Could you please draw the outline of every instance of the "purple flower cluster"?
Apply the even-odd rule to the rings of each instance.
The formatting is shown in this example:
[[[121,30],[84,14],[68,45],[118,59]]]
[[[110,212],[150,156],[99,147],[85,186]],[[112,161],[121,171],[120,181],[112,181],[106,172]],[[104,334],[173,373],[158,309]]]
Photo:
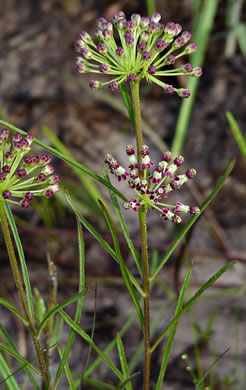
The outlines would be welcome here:
[[[54,167],[50,165],[51,157],[46,153],[31,155],[27,154],[32,149],[33,137],[30,133],[25,137],[18,133],[13,134],[12,141],[9,138],[9,130],[3,127],[0,131],[0,198],[4,199],[12,203],[19,205],[23,208],[28,208],[30,205],[30,201],[36,196],[42,196],[49,198],[53,196],[60,189],[59,185],[60,177],[54,174]],[[18,201],[14,198],[21,199]]]
[[[150,82],[154,82],[163,88],[166,93],[171,94],[175,92],[181,97],[187,98],[191,95],[188,89],[180,88],[178,89],[169,84],[163,82],[158,78],[161,76],[173,76],[186,75],[196,77],[202,76],[202,69],[199,67],[194,67],[188,63],[174,68],[170,68],[177,60],[183,56],[193,53],[197,50],[197,43],[188,43],[191,38],[191,34],[187,31],[182,31],[181,25],[171,22],[165,25],[160,22],[162,16],[158,13],[154,13],[151,17],[142,17],[138,14],[133,14],[130,20],[127,20],[123,11],[117,11],[112,19],[112,23],[103,18],[97,19],[95,34],[99,43],[95,43],[89,34],[83,30],[80,34],[80,38],[75,43],[75,49],[79,54],[75,59],[76,69],[79,73],[83,73],[87,72],[99,74],[105,74],[109,75],[111,79],[106,82],[101,82],[93,79],[89,84],[92,89],[97,89],[107,84],[112,91],[116,90],[120,84],[126,81],[133,83],[139,81],[144,78]],[[114,37],[114,28],[118,32]],[[168,65],[169,69],[165,69]]]
[[[136,212],[143,206],[157,209],[164,221],[169,219],[176,223],[181,223],[181,218],[178,213],[183,213],[198,214],[200,211],[198,207],[185,205],[178,201],[173,205],[162,203],[162,199],[167,197],[172,190],[181,188],[183,184],[196,175],[196,171],[193,169],[187,170],[185,174],[177,175],[176,171],[183,163],[185,159],[181,156],[177,157],[172,161],[171,153],[168,151],[164,153],[161,161],[155,166],[149,155],[149,148],[146,144],[142,146],[141,155],[141,165],[138,164],[134,149],[132,145],[128,145],[126,151],[129,161],[128,171],[122,167],[118,161],[110,154],[105,155],[105,163],[108,164],[111,173],[117,177],[118,181],[125,180],[129,186],[136,194],[136,198],[128,201],[124,205],[124,209],[131,209]],[[139,173],[139,169],[143,174],[140,179]],[[149,171],[153,167],[152,173]]]

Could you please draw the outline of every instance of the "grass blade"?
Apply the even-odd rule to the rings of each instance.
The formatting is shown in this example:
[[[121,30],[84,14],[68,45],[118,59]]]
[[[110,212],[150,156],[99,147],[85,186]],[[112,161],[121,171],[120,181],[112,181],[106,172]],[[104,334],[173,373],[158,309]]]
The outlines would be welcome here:
[[[2,305],[9,309],[11,311],[12,311],[27,327],[28,323],[26,320],[21,314],[11,303],[4,299],[5,298],[0,297],[0,305]]]
[[[12,375],[8,366],[1,352],[0,355],[0,371],[4,379],[4,380],[2,383],[4,382],[6,387],[10,390],[20,390],[20,389],[16,381]]]
[[[139,298],[138,298],[134,289],[133,288],[132,283],[134,278],[133,276],[127,268],[121,255],[119,243],[118,238],[109,214],[105,207],[100,200],[99,203],[101,207],[109,228],[111,234],[113,239],[115,250],[116,256],[117,256],[123,278],[126,286],[130,294],[133,301],[142,327],[144,326],[144,319],[141,307],[139,302]],[[134,284],[138,290],[141,290],[141,288],[136,279]],[[136,282],[138,286],[139,285],[139,287],[136,286]]]
[[[217,185],[210,195],[209,195],[203,203],[201,207],[200,206],[201,213],[190,218],[190,219],[180,232],[176,240],[174,241],[169,249],[161,261],[159,265],[155,271],[150,278],[150,282],[151,281],[155,278],[166,262],[170,256],[176,248],[182,239],[189,230],[194,223],[199,217],[204,210],[217,194],[221,188],[226,179],[229,175],[233,168],[235,164],[235,160],[232,160],[227,169],[225,173],[219,181]]]
[[[127,362],[125,354],[124,347],[122,342],[121,337],[119,333],[118,332],[116,337],[117,343],[118,352],[121,366],[121,367],[124,377],[125,380],[129,380],[126,384],[125,382],[125,386],[127,390],[133,390],[132,386],[129,379],[129,371]]]
[[[184,306],[182,310],[177,314],[164,330],[155,342],[153,346],[151,348],[151,352],[153,352],[158,345],[166,334],[173,324],[177,322],[190,307],[194,304],[207,288],[208,288],[222,275],[235,263],[233,262],[229,262],[224,266],[207,281],[194,295]]]
[[[54,148],[51,147],[40,141],[36,138],[34,138],[34,144],[41,146],[44,149],[60,159],[66,162],[71,166],[76,168],[90,176],[110,189],[116,193],[123,201],[127,200],[124,195],[109,183],[105,181],[105,180],[90,169],[84,166],[83,164],[79,163],[73,159],[69,158]],[[28,135],[27,134],[26,132],[12,125],[7,122],[0,120],[0,124],[1,124],[16,132],[21,134],[24,136]]]
[[[178,320],[174,321],[172,326],[170,330],[170,333],[168,337],[163,356],[161,364],[160,372],[158,378],[158,380],[156,386],[156,390],[161,390],[167,367],[169,356],[174,338],[175,336],[178,324]],[[175,312],[175,316],[179,315],[178,314],[182,309],[185,293],[188,287],[192,271],[192,267],[188,267],[180,292]]]
[[[73,344],[75,336],[75,331],[71,330],[64,352],[63,353],[61,348],[59,351],[61,357],[61,361],[57,370],[55,379],[54,381],[53,390],[57,388],[63,369],[64,368],[68,379],[69,372],[69,368],[67,364],[67,360]],[[84,243],[83,234],[80,222],[76,216],[77,224],[78,235],[79,255],[79,292],[85,290],[85,271],[84,266],[85,262],[84,251]],[[83,305],[83,301],[84,295],[82,295],[78,300],[74,321],[78,324],[80,323]]]
[[[28,307],[33,323],[35,320],[34,315],[33,300],[30,281],[24,253],[20,238],[18,232],[14,219],[13,215],[9,206],[7,202],[5,200],[4,205],[4,207],[7,217],[9,224],[11,228],[17,249],[19,256],[22,271],[24,284],[26,293]]]
[[[41,323],[38,329],[37,334],[38,339],[41,335],[41,333],[44,328],[51,317],[62,309],[66,306],[74,302],[86,294],[87,290],[88,289],[84,289],[84,290],[69,298],[62,303],[54,307],[45,317]]]
[[[113,191],[109,190],[111,199],[113,203],[119,221],[124,235],[127,242],[129,248],[134,259],[139,272],[140,276],[142,275],[142,270],[141,261],[137,253],[134,245],[132,241],[123,216],[116,196],[115,195]],[[110,181],[109,177],[107,173],[106,169],[104,169],[104,176],[106,180]]]
[[[241,154],[245,160],[246,162],[246,140],[235,118],[231,112],[227,111],[226,113],[226,117],[228,121],[232,132],[236,142],[240,150]]]
[[[124,380],[123,376],[116,366],[114,364],[108,357],[94,342],[87,333],[80,328],[62,308],[59,312],[59,313],[63,318],[68,325],[86,341],[98,354],[103,360],[111,369],[120,380],[122,381]]]
[[[202,66],[204,59],[206,50],[212,27],[213,27],[214,21],[215,16],[218,5],[218,0],[206,0],[200,13],[200,17],[196,25],[196,29],[193,34],[194,40],[198,44],[199,50],[191,55],[190,63],[194,66]],[[172,146],[172,153],[176,156],[180,154],[182,150],[188,128],[191,115],[192,109],[194,103],[199,82],[199,78],[189,78],[187,82],[186,88],[190,89],[191,95],[189,99],[183,99],[182,102],[176,126],[175,133]]]

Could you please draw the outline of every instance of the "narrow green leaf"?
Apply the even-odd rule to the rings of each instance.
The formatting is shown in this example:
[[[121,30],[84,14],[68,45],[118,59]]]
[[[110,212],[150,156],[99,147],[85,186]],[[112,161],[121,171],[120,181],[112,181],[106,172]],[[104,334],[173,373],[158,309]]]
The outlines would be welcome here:
[[[16,381],[12,375],[8,366],[1,352],[0,354],[0,371],[4,379],[2,383],[5,383],[5,386],[10,390],[20,390],[20,389]]]
[[[79,211],[74,205],[74,204],[69,194],[66,191],[65,195],[68,202],[78,217],[80,221],[86,228],[97,240],[105,249],[116,261],[118,263],[120,262],[116,253],[111,247],[102,237],[90,224]],[[132,274],[131,274],[130,278],[132,282],[141,295],[143,296],[143,291],[141,287],[137,281]]]
[[[196,24],[196,28],[193,34],[194,41],[198,44],[199,50],[191,55],[189,62],[194,66],[202,66],[203,64],[207,46],[208,44],[216,13],[218,6],[218,0],[206,0],[203,2],[203,6],[200,12],[200,18]],[[195,101],[197,89],[199,84],[199,78],[188,78],[186,88],[190,89],[191,95],[188,99],[183,99],[181,105],[176,126],[175,133],[171,150],[175,157],[181,153],[186,136],[191,116],[193,105]]]
[[[4,299],[5,298],[0,297],[0,304],[4,306],[14,313],[20,320],[21,318],[21,320],[27,327],[28,323],[26,320],[21,314],[11,303]]]
[[[5,351],[9,353],[11,355],[22,364],[24,363],[24,366],[21,367],[23,368],[27,366],[37,375],[40,377],[41,377],[41,375],[37,369],[29,362],[22,357],[18,352],[17,350],[10,347],[0,342],[0,349]],[[27,374],[28,376],[30,375],[28,374]]]
[[[179,234],[177,238],[172,244],[161,261],[159,265],[155,271],[150,278],[151,282],[157,275],[171,255],[191,227],[200,216],[204,210],[217,194],[221,188],[226,179],[229,175],[233,168],[235,164],[235,160],[232,160],[225,173],[219,181],[217,185],[210,195],[205,200],[200,208],[201,213],[197,215],[192,216],[190,219],[183,228]]]
[[[79,291],[84,291],[85,287],[85,273],[84,266],[85,262],[84,253],[84,242],[82,228],[77,216],[76,215],[77,223],[78,234],[79,256]],[[71,330],[64,352],[59,351],[61,357],[61,361],[57,370],[55,379],[54,381],[53,390],[56,390],[63,370],[63,368],[66,370],[68,375],[68,368],[65,366],[75,338],[75,334],[74,330]],[[81,317],[83,305],[83,301],[84,295],[82,295],[78,300],[74,321],[79,324]]]
[[[142,327],[144,327],[144,319],[141,307],[139,302],[139,298],[138,298],[134,289],[133,288],[132,284],[134,281],[134,285],[139,290],[137,291],[141,291],[141,287],[127,268],[121,255],[119,243],[118,238],[109,214],[105,207],[101,201],[99,201],[99,203],[101,207],[109,228],[111,234],[113,239],[114,244],[115,252],[117,256],[121,271],[126,287],[127,287],[135,306],[140,322]],[[144,293],[142,293],[143,297]]]
[[[142,275],[142,270],[141,261],[138,255],[134,245],[132,241],[123,216],[116,196],[115,195],[113,191],[109,190],[111,199],[118,217],[122,230],[126,240],[129,248],[134,259],[139,272],[140,276]],[[106,180],[110,182],[110,180],[106,169],[104,169],[104,176]]]
[[[171,349],[176,332],[178,324],[178,320],[174,321],[171,327],[169,336],[168,337],[165,347],[160,370],[157,383],[156,386],[156,390],[161,390],[162,388],[163,382],[165,375]],[[188,287],[192,271],[192,267],[188,267],[182,286],[180,291],[176,308],[175,313],[175,317],[177,316],[182,309],[185,293]]]
[[[128,112],[129,118],[133,126],[133,127],[135,131],[135,121],[133,109],[130,97],[128,92],[124,83],[121,83],[120,86],[121,91],[124,101],[125,104],[127,108]]]
[[[245,38],[246,34],[246,24],[242,23],[238,23],[235,27],[235,30],[237,37],[240,48],[244,57],[246,57],[246,42]]]
[[[73,171],[75,172],[86,189],[90,195],[96,205],[98,208],[98,204],[97,199],[99,198],[103,200],[103,202],[107,203],[106,199],[103,196],[96,186],[87,175],[80,170],[74,167],[72,167]],[[42,126],[42,128],[41,128],[43,132],[46,136],[52,143],[56,149],[64,155],[73,160],[73,155],[60,140],[51,129],[50,129],[46,126]]]
[[[75,387],[71,371],[69,365],[67,359],[64,363],[64,369],[69,386],[69,390],[75,390]],[[63,359],[64,353],[64,352],[60,344],[58,342],[58,351],[61,359]],[[55,388],[53,385],[53,389]]]
[[[155,342],[153,346],[151,348],[151,352],[153,352],[158,345],[171,327],[174,323],[178,321],[189,308],[194,304],[207,288],[208,288],[222,275],[235,263],[233,262],[229,262],[224,266],[207,281],[194,295],[184,306],[182,310],[177,314],[164,330]]]
[[[41,147],[60,159],[66,162],[70,165],[76,168],[90,176],[110,189],[116,193],[123,201],[127,200],[124,195],[98,175],[93,171],[83,165],[72,159],[64,155],[64,154],[40,141],[36,138],[34,138],[34,143],[37,145],[41,146]],[[0,120],[0,124],[2,124],[10,129],[23,135],[24,136],[28,135],[27,134],[26,132],[12,125],[7,122]]]
[[[33,300],[32,295],[31,286],[26,263],[23,249],[16,225],[14,219],[13,215],[9,206],[7,202],[5,200],[4,204],[4,208],[7,216],[7,218],[11,228],[17,249],[19,256],[22,271],[26,294],[28,307],[31,315],[31,316],[33,323],[35,319],[34,316]]]
[[[227,111],[226,113],[226,117],[228,121],[232,131],[233,135],[238,146],[242,155],[246,162],[246,140],[235,118],[231,112]]]
[[[116,366],[114,364],[108,357],[94,342],[87,333],[80,328],[62,308],[59,312],[59,313],[63,318],[68,325],[86,341],[98,354],[103,360],[111,369],[120,380],[122,381],[124,380],[123,376]]]
[[[106,383],[102,381],[90,378],[86,378],[86,383],[92,386],[93,386],[94,389],[103,390],[115,390],[117,389],[113,386]]]
[[[127,362],[125,354],[124,347],[122,342],[121,337],[119,333],[117,333],[117,345],[118,351],[121,367],[124,377],[125,381],[129,379],[129,371]],[[127,390],[133,390],[130,380],[129,382],[128,380],[127,384],[125,384]]]
[[[116,390],[119,390],[124,389],[124,388],[128,383],[130,381],[135,377],[141,373],[139,372],[133,374],[129,377],[123,382],[118,386],[117,386]]]
[[[32,375],[29,369],[29,367],[33,369],[34,373],[36,371],[38,372],[36,372],[38,376],[41,376],[41,374],[37,371],[36,368],[31,365],[31,361],[27,361],[24,359],[22,357],[19,353],[17,348],[15,345],[15,344],[10,336],[4,327],[0,323],[0,330],[3,336],[6,340],[9,345],[12,349],[12,350],[19,355],[21,360],[25,362],[25,364],[20,367],[19,368],[18,370],[13,373],[12,374],[12,375],[16,374],[17,371],[24,370],[36,390],[41,390]],[[0,383],[1,385],[1,381]]]
[[[62,303],[56,306],[50,311],[48,313],[40,325],[37,332],[37,337],[39,338],[41,335],[42,330],[43,330],[50,318],[53,316],[63,308],[68,305],[74,302],[86,294],[87,290],[88,289],[84,289],[84,290],[69,298]]]
[[[112,257],[117,261],[115,252],[111,247],[102,237],[93,227],[84,217],[80,212],[76,206],[75,206],[73,201],[69,194],[66,191],[65,194],[67,200],[74,212],[78,217],[80,221],[85,227],[96,239]]]
[[[154,0],[146,0],[147,14],[150,15],[151,15],[156,12],[156,1]]]

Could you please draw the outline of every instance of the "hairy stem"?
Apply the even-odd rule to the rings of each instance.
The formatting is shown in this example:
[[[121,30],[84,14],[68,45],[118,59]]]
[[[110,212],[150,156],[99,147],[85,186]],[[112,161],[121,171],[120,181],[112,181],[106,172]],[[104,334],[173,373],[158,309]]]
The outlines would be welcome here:
[[[144,294],[144,390],[150,390],[150,365],[151,361],[150,340],[150,318],[149,314],[150,310],[149,303],[150,298],[149,291],[150,282],[149,279],[148,248],[147,241],[147,236],[146,209],[143,205],[139,211],[139,217],[141,237],[141,250],[142,262],[143,274],[142,278]],[[145,173],[140,169],[141,161],[141,149],[143,144],[142,129],[140,106],[139,91],[139,82],[131,83],[131,87],[133,106],[135,122],[135,126],[137,146],[137,153],[139,169],[139,175],[140,179],[143,179]]]
[[[43,354],[37,335],[36,329],[31,317],[27,302],[26,295],[24,290],[21,276],[18,265],[10,232],[6,215],[4,208],[4,201],[0,199],[0,219],[3,233],[13,273],[16,285],[26,318],[28,322],[28,325],[33,341],[37,355],[41,371],[44,387],[46,390],[51,390],[50,382],[49,377],[48,371],[46,366]]]

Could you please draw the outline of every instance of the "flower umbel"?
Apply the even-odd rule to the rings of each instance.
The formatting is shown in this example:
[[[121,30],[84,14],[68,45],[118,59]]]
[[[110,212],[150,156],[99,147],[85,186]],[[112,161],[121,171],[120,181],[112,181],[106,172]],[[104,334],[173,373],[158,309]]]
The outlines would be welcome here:
[[[176,157],[173,161],[170,151],[165,152],[161,161],[155,166],[151,174],[150,169],[154,164],[149,155],[149,148],[146,144],[142,146],[141,154],[142,158],[140,168],[138,165],[134,149],[132,145],[128,145],[126,150],[129,160],[129,171],[123,168],[115,158],[110,154],[105,155],[105,163],[109,165],[111,173],[117,177],[118,181],[125,180],[128,184],[136,193],[136,198],[130,200],[124,204],[124,209],[131,209],[136,212],[143,206],[157,209],[164,221],[169,219],[178,224],[182,220],[178,213],[183,213],[198,214],[200,211],[198,207],[185,205],[178,201],[173,205],[163,203],[163,198],[167,198],[170,192],[175,189],[180,189],[183,184],[196,175],[195,169],[187,170],[185,174],[177,175],[176,170],[183,164],[184,160],[183,156]],[[140,180],[139,173],[139,169],[144,172],[144,178]]]
[[[181,88],[177,89],[170,85],[159,80],[159,76],[175,76],[184,75],[198,77],[202,76],[202,69],[199,67],[193,67],[188,63],[173,69],[169,66],[174,64],[176,60],[197,50],[197,43],[191,43],[186,45],[191,38],[191,34],[187,31],[181,33],[182,29],[181,25],[171,22],[164,25],[160,23],[161,17],[160,13],[155,13],[150,17],[142,17],[138,14],[133,14],[130,20],[127,20],[123,11],[119,11],[113,16],[112,23],[103,18],[97,18],[95,34],[99,43],[95,43],[89,34],[83,30],[80,34],[80,39],[75,42],[75,49],[80,55],[75,58],[76,70],[80,73],[84,73],[88,72],[92,73],[109,75],[111,79],[109,81],[103,82],[92,80],[89,84],[92,89],[97,89],[103,86],[108,85],[111,90],[116,90],[120,84],[126,81],[133,83],[139,81],[144,78],[150,82],[154,82],[163,88],[167,94],[171,94],[175,92],[181,97],[187,98],[191,95],[188,89]],[[114,36],[114,29],[119,33]]]
[[[19,133],[15,133],[12,138],[12,143],[9,139],[9,130],[3,127],[0,131],[0,197],[11,203],[17,204],[23,208],[28,208],[32,199],[36,196],[42,196],[49,198],[53,196],[60,189],[59,184],[60,178],[58,175],[54,175],[54,167],[50,165],[51,157],[46,153],[38,154],[31,156],[26,154],[31,150],[33,141],[33,136],[29,134],[23,138]],[[19,198],[19,201],[12,199]]]

